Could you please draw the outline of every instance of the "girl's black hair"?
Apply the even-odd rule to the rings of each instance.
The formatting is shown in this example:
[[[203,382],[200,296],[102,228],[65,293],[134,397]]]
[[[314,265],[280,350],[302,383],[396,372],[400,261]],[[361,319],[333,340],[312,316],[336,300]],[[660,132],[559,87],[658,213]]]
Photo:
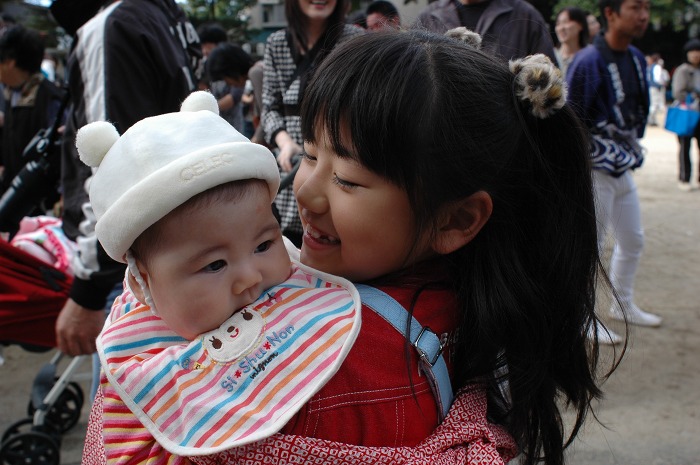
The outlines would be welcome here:
[[[600,20],[602,29],[606,31],[608,27],[607,20],[605,13],[605,9],[609,7],[613,11],[619,14],[621,7],[625,0],[598,0],[598,6],[600,14]]]
[[[578,35],[578,41],[579,47],[583,48],[587,46],[589,42],[589,31],[587,18],[588,14],[586,11],[580,8],[571,6],[573,7],[566,7],[559,11],[557,18],[562,12],[566,12],[571,20],[577,23],[581,26],[581,30]]]
[[[577,414],[569,440],[575,437],[590,408],[591,401],[601,395],[595,379],[598,346],[587,339],[587,332],[595,326],[594,308],[597,279],[600,267],[587,139],[583,127],[568,105],[547,119],[536,119],[514,94],[514,76],[505,63],[452,39],[422,31],[386,31],[360,36],[335,48],[315,73],[304,96],[301,109],[303,138],[314,143],[326,132],[338,156],[355,158],[364,166],[405,190],[414,209],[417,231],[433,231],[439,208],[483,189],[493,198],[493,215],[471,243],[446,257],[463,317],[457,334],[454,384],[457,389],[476,382],[488,382],[490,398],[489,417],[507,426],[525,454],[525,463],[532,464],[543,457],[546,464],[562,464],[566,439],[561,410],[564,400]],[[510,395],[503,396],[498,388],[508,385]]]

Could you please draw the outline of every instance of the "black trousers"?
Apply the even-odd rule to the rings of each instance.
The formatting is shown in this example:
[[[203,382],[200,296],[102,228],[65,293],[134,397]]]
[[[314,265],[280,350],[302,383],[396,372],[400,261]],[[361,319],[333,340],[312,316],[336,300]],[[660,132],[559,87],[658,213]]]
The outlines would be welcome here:
[[[700,125],[695,130],[694,135],[686,137],[682,136],[678,137],[680,146],[679,155],[679,181],[687,183],[690,182],[691,172],[691,154],[690,156],[692,140],[694,137],[699,151],[700,149]],[[699,182],[700,180],[700,174],[699,176]]]

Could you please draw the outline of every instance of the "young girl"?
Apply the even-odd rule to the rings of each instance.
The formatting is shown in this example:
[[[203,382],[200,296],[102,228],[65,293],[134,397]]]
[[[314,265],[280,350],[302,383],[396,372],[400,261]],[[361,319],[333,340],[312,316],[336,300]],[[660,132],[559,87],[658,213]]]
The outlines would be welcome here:
[[[385,295],[383,305],[394,298],[423,326],[440,336],[456,400],[443,420],[425,376],[429,370],[411,345],[422,333],[400,334],[367,306],[363,306],[361,333],[340,370],[284,429],[284,434],[216,456],[192,458],[195,463],[387,463],[505,463],[518,451],[529,465],[544,457],[547,464],[563,464],[563,445],[574,438],[599,391],[594,378],[598,346],[587,342],[586,334],[596,323],[594,313],[595,287],[599,264],[587,147],[581,125],[564,101],[565,91],[561,75],[548,59],[538,56],[507,65],[456,40],[419,31],[377,33],[356,38],[332,51],[309,83],[301,111],[306,152],[294,184],[304,231],[301,261],[313,267],[379,288]],[[563,430],[561,406],[569,403],[577,416],[571,432]],[[101,438],[89,434],[85,452],[99,450]]]

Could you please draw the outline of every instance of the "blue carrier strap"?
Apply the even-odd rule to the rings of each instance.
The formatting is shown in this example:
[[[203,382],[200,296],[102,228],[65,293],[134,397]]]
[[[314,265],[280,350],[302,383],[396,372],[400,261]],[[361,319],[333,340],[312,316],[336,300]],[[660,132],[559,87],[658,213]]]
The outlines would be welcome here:
[[[362,303],[373,310],[390,324],[400,333],[405,336],[417,351],[420,357],[420,369],[426,376],[438,406],[440,415],[440,423],[446,417],[453,400],[453,393],[450,379],[446,364],[442,355],[443,346],[439,337],[430,328],[422,326],[414,317],[410,315],[410,327],[407,331],[409,314],[405,308],[392,297],[380,290],[367,285],[356,284]]]

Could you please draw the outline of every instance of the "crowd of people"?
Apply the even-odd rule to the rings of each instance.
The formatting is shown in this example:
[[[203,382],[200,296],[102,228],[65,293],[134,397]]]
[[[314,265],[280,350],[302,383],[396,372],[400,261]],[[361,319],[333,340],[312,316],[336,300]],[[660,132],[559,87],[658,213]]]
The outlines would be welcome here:
[[[7,25],[0,36],[0,81],[2,85],[2,191],[5,198],[26,160],[21,153],[39,130],[61,123],[59,167],[52,182],[56,192],[26,212],[33,215],[56,203],[66,236],[76,243],[72,288],[55,324],[58,348],[68,355],[94,354],[93,404],[82,463],[286,463],[315,457],[315,463],[506,463],[516,457],[524,464],[564,464],[564,447],[575,438],[602,392],[597,367],[599,344],[626,345],[626,337],[604,326],[606,317],[645,327],[660,327],[663,317],[640,308],[634,301],[634,283],[645,240],[633,171],[643,166],[644,150],[640,143],[647,125],[656,126],[667,105],[669,85],[678,103],[700,98],[700,39],[686,43],[687,61],[670,76],[659,53],[644,53],[632,44],[645,34],[650,18],[650,0],[600,0],[598,13],[567,6],[550,23],[526,0],[436,0],[407,25],[389,0],[374,0],[365,9],[350,13],[348,0],[285,0],[286,27],[269,35],[262,57],[251,56],[217,23],[194,27],[175,0],[126,0],[106,3],[75,26],[62,85],[55,83],[40,34],[21,25]],[[700,141],[700,127],[690,136],[679,136],[680,188],[691,191],[691,138]],[[561,422],[562,402],[574,412],[574,427],[566,431]],[[601,291],[612,295],[611,307],[602,311],[595,303]],[[601,259],[608,237],[614,242],[608,271]]]

